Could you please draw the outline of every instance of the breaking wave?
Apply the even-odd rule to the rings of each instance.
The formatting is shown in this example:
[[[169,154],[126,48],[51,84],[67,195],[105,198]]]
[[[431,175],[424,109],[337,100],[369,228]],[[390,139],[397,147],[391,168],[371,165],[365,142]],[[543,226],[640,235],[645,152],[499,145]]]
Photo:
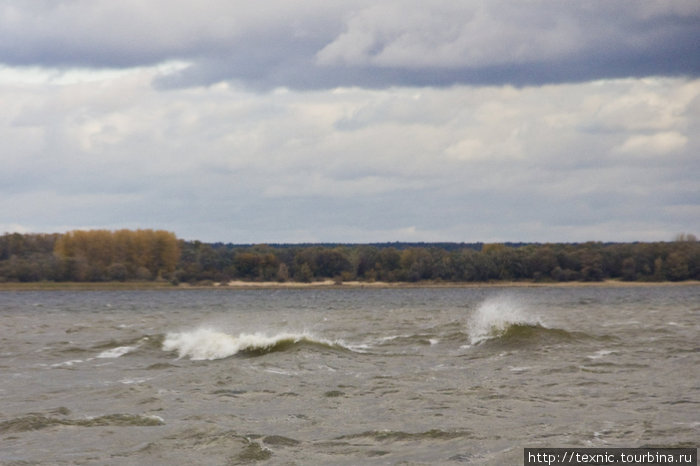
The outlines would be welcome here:
[[[147,335],[140,338],[133,340],[119,342],[114,340],[95,347],[95,349],[104,349],[95,357],[99,359],[112,358],[118,358],[137,351],[141,351],[160,346],[163,339],[163,335]]]
[[[139,347],[133,346],[118,346],[120,347],[113,348],[102,352],[95,357],[100,358],[117,358],[123,356],[123,355],[133,351]]]
[[[306,333],[279,333],[271,336],[261,333],[242,333],[237,336],[206,328],[201,328],[192,331],[176,332],[167,334],[162,344],[162,350],[169,352],[177,352],[179,358],[187,357],[192,360],[211,360],[227,358],[240,353],[258,355],[278,351],[283,351],[299,345],[307,345],[339,350],[353,351],[341,343],[318,338]]]
[[[468,334],[471,345],[477,345],[489,342],[501,345],[520,345],[524,344],[561,342],[582,339],[598,339],[606,337],[595,337],[582,332],[572,332],[562,329],[549,327],[539,317],[532,314],[525,305],[510,298],[504,297],[498,297],[485,300],[470,317],[468,328]]]
[[[484,300],[469,318],[468,331],[470,343],[475,345],[491,339],[518,335],[537,328],[546,329],[539,319],[530,315],[525,309],[523,305],[509,298],[503,297],[498,297]]]

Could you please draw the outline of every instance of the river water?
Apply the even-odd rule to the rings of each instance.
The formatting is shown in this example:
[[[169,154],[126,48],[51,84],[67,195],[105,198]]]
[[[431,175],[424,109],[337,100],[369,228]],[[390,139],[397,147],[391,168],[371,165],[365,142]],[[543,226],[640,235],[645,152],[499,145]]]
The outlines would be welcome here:
[[[602,287],[220,290],[0,292],[0,464],[281,464],[463,464],[496,465],[522,464],[524,447],[584,447],[697,446],[700,433],[700,286],[649,287]]]

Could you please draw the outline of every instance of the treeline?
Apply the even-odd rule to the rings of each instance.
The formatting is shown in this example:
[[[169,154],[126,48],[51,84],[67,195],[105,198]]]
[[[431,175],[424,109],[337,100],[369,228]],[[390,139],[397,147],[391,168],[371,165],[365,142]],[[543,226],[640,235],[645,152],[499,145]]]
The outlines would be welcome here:
[[[692,235],[679,235],[673,242],[635,243],[579,243],[531,244],[391,243],[367,245],[239,245],[180,240],[171,232],[148,230],[93,230],[56,234],[6,234],[0,237],[0,281],[88,281],[165,280],[176,283],[226,282],[230,280],[311,282],[316,280],[410,282],[430,280],[449,282],[482,282],[500,280],[563,281],[598,281],[609,279],[632,281],[665,281],[700,280],[700,242]]]
[[[173,233],[160,230],[120,230],[116,231],[100,230],[75,231],[64,234],[6,234],[0,238],[0,281],[71,281],[86,282],[169,279],[173,277],[180,257],[180,242]]]
[[[191,282],[201,280],[222,282],[235,279],[255,281],[292,281],[308,282],[321,279],[400,282],[415,282],[425,280],[439,280],[449,282],[482,282],[496,280],[575,281],[599,281],[607,279],[620,279],[630,281],[679,281],[700,278],[700,244],[691,235],[690,240],[652,243],[630,243],[532,244],[513,246],[500,244],[466,245],[452,250],[431,246],[403,248],[399,245],[383,246],[358,245],[279,247],[266,245],[240,246],[194,242],[182,243],[182,257],[176,273],[178,280]]]

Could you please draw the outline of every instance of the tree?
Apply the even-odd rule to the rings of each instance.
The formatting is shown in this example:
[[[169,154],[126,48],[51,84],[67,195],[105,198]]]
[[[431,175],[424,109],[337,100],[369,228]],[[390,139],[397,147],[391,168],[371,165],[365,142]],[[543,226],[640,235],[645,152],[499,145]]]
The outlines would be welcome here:
[[[378,261],[375,266],[377,270],[379,279],[390,282],[396,281],[398,277],[398,272],[400,268],[401,255],[396,248],[392,247],[380,249],[378,256]]]
[[[418,281],[432,278],[433,274],[433,269],[432,258],[430,254],[426,249],[413,247],[403,250],[400,257],[401,275],[401,279],[408,281]]]
[[[533,247],[529,249],[529,255],[527,259],[528,263],[528,267],[532,275],[536,280],[540,280],[545,277],[549,277],[553,270],[559,266],[557,258],[552,248],[547,245],[542,247]]]
[[[313,273],[312,273],[311,269],[307,263],[303,263],[299,269],[295,277],[296,281],[308,283],[312,281],[313,277]]]
[[[622,265],[622,279],[626,281],[633,281],[637,279],[636,264],[636,260],[632,257],[628,257],[623,260]]]
[[[128,274],[127,267],[120,263],[112,263],[107,269],[107,275],[110,280],[119,281],[126,281]]]
[[[477,256],[481,254],[471,249],[462,249],[453,253],[451,260],[454,275],[453,276],[456,281],[465,281],[470,282],[478,280],[476,266]]]
[[[340,250],[336,248],[331,250],[321,250],[317,252],[315,256],[316,270],[316,275],[322,277],[333,278],[339,276],[344,272],[348,271],[352,268],[350,262],[344,253]]]
[[[694,234],[688,233],[680,233],[676,236],[675,241],[678,242],[697,242],[697,238]]]
[[[581,251],[579,255],[582,268],[581,269],[581,279],[585,281],[600,281],[604,279],[603,264],[603,258],[599,250],[599,245],[595,243],[587,243]]]
[[[354,264],[355,274],[357,278],[364,278],[372,280],[377,279],[377,274],[376,269],[381,267],[379,264],[380,259],[379,253],[376,247],[368,246],[360,246],[355,250],[354,257]]]
[[[679,252],[671,252],[669,255],[663,265],[664,274],[667,279],[673,281],[679,281],[689,279],[689,270],[687,257]]]
[[[280,263],[278,268],[277,275],[277,281],[281,282],[285,282],[289,280],[289,273],[288,266],[284,263]]]
[[[103,280],[113,276],[117,279],[138,278],[142,279],[147,276],[153,278],[172,275],[180,257],[180,244],[173,233],[160,230],[121,230],[114,232],[106,230],[93,230],[89,231],[77,230],[59,236],[55,242],[54,253],[65,264],[63,276],[71,280]],[[121,267],[112,267],[115,263]],[[122,266],[127,271],[125,276]]]
[[[238,275],[242,278],[246,278],[251,279],[256,278],[259,274],[259,268],[261,261],[259,256],[253,253],[247,252],[242,252],[235,256],[234,262]]]

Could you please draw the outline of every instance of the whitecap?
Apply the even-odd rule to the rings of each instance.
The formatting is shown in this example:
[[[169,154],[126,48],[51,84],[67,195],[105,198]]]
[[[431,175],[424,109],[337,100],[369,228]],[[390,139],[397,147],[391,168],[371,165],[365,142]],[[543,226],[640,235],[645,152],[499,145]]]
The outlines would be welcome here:
[[[372,348],[373,347],[369,344],[356,344],[352,345],[339,342],[340,345],[356,353],[368,353]]]
[[[143,418],[148,419],[159,422],[159,423],[164,424],[165,424],[165,420],[161,416],[155,415],[144,415]]]
[[[97,358],[117,358],[122,356],[138,348],[134,346],[121,346],[112,349],[106,350],[97,355]]]
[[[277,368],[267,368],[263,371],[265,372],[280,375],[290,376],[295,375],[295,373],[281,369]]]
[[[533,368],[530,366],[510,366],[509,369],[511,372],[518,373],[527,371]]]
[[[275,346],[287,343],[298,343],[302,341],[324,345],[348,349],[348,347],[340,343],[319,339],[307,333],[293,333],[283,332],[271,336],[261,333],[242,333],[236,336],[208,328],[201,328],[191,331],[167,333],[162,345],[164,351],[176,351],[179,358],[187,357],[192,360],[213,360],[226,358],[234,355],[242,351],[261,351],[272,350]]]
[[[122,384],[128,385],[137,384],[141,384],[151,379],[149,378],[124,378],[118,381],[118,382]]]
[[[70,367],[76,364],[82,363],[85,361],[78,359],[74,360],[70,360],[59,363],[52,364],[51,367]]]
[[[475,311],[469,316],[468,327],[468,332],[471,345],[475,345],[489,339],[497,337],[505,332],[511,325],[539,325],[545,327],[538,318],[529,315],[522,303],[518,302],[513,299],[501,296],[488,299],[481,303]]]
[[[599,359],[614,353],[614,351],[610,350],[602,349],[591,355],[588,355],[587,358],[592,360]]]

